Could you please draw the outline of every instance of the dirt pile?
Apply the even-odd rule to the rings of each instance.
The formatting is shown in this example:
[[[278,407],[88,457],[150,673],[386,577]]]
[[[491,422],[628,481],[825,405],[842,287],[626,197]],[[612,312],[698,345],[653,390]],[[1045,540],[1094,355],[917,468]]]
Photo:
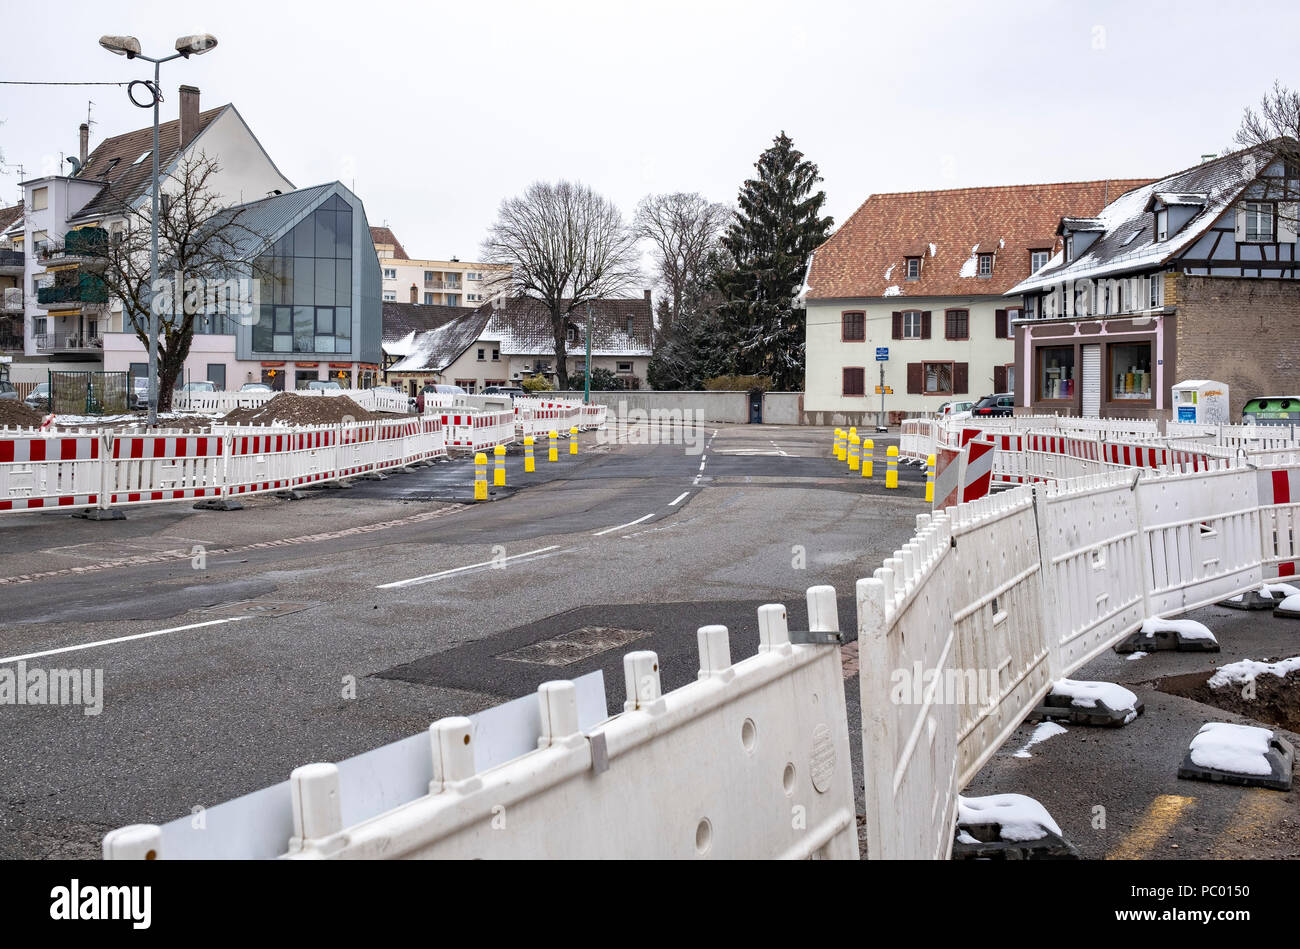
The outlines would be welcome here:
[[[12,399],[0,399],[0,426],[8,426],[32,428],[39,427],[45,414],[32,409],[20,401]]]
[[[275,424],[308,425],[337,424],[346,421],[366,421],[395,418],[390,414],[371,413],[346,396],[304,396],[287,392],[281,393],[259,406],[233,410],[220,420],[223,424],[238,425],[270,425]]]
[[[1300,672],[1292,672],[1282,677],[1267,673],[1258,675],[1255,679],[1253,693],[1244,694],[1242,685],[1226,684],[1214,689],[1207,684],[1211,673],[1199,672],[1161,678],[1154,683],[1159,691],[1188,698],[1213,707],[1236,713],[1259,722],[1284,728],[1293,732],[1300,731]]]

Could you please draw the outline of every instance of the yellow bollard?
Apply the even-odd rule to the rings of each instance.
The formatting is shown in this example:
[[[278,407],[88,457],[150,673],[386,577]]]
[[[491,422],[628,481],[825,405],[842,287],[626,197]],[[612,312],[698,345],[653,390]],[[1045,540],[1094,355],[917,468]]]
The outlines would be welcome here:
[[[578,454],[578,427],[571,427],[569,434],[569,454],[572,456]]]
[[[535,472],[534,448],[533,450],[534,440],[532,436],[524,436],[525,473],[531,473]]]
[[[849,436],[847,454],[847,458],[848,466],[850,471],[859,471],[859,446],[860,442],[858,437],[855,433],[851,432]]]
[[[557,439],[559,435],[554,430],[549,433],[549,446],[548,461],[553,462],[558,461]]]
[[[888,489],[896,489],[898,486],[898,448],[894,445],[890,445],[887,450],[887,468],[885,480],[885,487]]]
[[[872,478],[874,473],[874,441],[866,438],[863,442],[861,461],[861,473],[863,478]]]
[[[933,453],[927,457],[927,473],[926,478],[925,501],[932,504],[934,499],[934,485],[935,479],[936,457]]]
[[[836,428],[834,440],[834,456],[837,460],[846,461],[846,434],[841,428]]]
[[[474,501],[486,501],[488,496],[486,475],[487,459],[485,453],[480,452],[475,455]]]
[[[506,476],[505,463],[506,451],[505,446],[499,445],[494,448],[495,461],[493,482],[494,486],[502,487],[506,485]]]

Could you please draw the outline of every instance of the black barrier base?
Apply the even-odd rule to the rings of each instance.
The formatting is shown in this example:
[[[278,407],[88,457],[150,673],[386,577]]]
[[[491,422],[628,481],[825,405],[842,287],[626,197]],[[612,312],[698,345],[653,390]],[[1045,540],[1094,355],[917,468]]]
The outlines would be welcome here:
[[[1201,766],[1193,763],[1190,749],[1178,771],[1178,778],[1251,787],[1261,787],[1285,792],[1291,790],[1293,781],[1294,751],[1289,742],[1274,733],[1265,757],[1271,768],[1270,773],[1265,775],[1248,774]]]
[[[1262,610],[1275,608],[1280,602],[1278,597],[1264,598],[1258,590],[1253,590],[1241,595],[1240,599],[1227,599],[1215,605],[1236,610]]]
[[[1113,647],[1115,653],[1124,654],[1139,652],[1169,651],[1190,652],[1220,652],[1220,646],[1217,641],[1204,639],[1185,638],[1183,634],[1173,630],[1163,630],[1150,634],[1143,633],[1139,630]]]
[[[1048,695],[1040,706],[1035,709],[1033,717],[1043,720],[1062,720],[1081,725],[1107,727],[1122,727],[1144,713],[1144,704],[1139,698],[1132,709],[1112,709],[1098,698],[1094,707],[1088,707],[1075,704],[1075,700],[1069,696],[1052,693]]]
[[[243,505],[238,500],[219,498],[205,499],[197,501],[193,506],[193,510],[226,511],[237,511],[243,509]]]
[[[952,860],[1081,860],[1079,853],[1068,841],[1049,831],[1040,839],[1028,841],[1005,841],[1000,838],[1001,828],[997,823],[959,826],[952,854]]]
[[[78,518],[94,521],[104,521],[121,520],[126,519],[125,513],[119,509],[113,508],[106,509],[92,508],[88,508],[72,512],[71,516]]]

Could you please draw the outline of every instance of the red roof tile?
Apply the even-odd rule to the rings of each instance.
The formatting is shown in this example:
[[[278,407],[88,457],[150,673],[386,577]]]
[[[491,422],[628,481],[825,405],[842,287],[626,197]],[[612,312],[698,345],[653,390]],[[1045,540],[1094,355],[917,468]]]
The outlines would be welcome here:
[[[372,227],[370,229],[372,244],[377,245],[393,245],[393,259],[408,260],[410,259],[393,232],[387,227]]]
[[[1101,181],[986,187],[872,195],[814,255],[808,281],[810,299],[904,296],[959,296],[1001,294],[1030,275],[1030,250],[1056,248],[1056,230],[1062,215],[1094,214],[1121,194],[1146,183],[1151,179],[1113,179]],[[993,277],[962,276],[962,269],[975,253],[995,253]],[[907,281],[905,256],[923,254],[920,280]]]

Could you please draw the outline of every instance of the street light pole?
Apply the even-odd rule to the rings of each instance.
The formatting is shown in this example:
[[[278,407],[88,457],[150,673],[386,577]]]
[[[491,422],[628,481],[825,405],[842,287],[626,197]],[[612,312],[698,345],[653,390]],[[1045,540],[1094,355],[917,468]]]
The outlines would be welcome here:
[[[587,316],[586,339],[586,356],[584,378],[584,404],[590,404],[591,350],[591,336],[592,326],[591,307],[589,302],[586,305]]]
[[[155,64],[153,84],[136,80],[128,85],[128,95],[132,103],[140,107],[149,107],[148,103],[138,103],[131,93],[136,84],[144,85],[151,93],[153,114],[151,162],[151,240],[148,330],[148,402],[147,423],[151,428],[157,425],[158,391],[158,316],[155,298],[159,276],[159,229],[158,220],[160,204],[159,130],[161,93],[160,80],[160,68],[162,63],[208,52],[217,45],[217,40],[210,33],[180,37],[175,44],[177,52],[169,56],[156,58],[143,55],[138,39],[128,36],[103,36],[99,41],[100,45],[111,52],[132,59],[138,58]],[[182,292],[179,286],[173,296],[173,307],[176,303],[175,296]],[[178,148],[183,147],[178,135]]]

